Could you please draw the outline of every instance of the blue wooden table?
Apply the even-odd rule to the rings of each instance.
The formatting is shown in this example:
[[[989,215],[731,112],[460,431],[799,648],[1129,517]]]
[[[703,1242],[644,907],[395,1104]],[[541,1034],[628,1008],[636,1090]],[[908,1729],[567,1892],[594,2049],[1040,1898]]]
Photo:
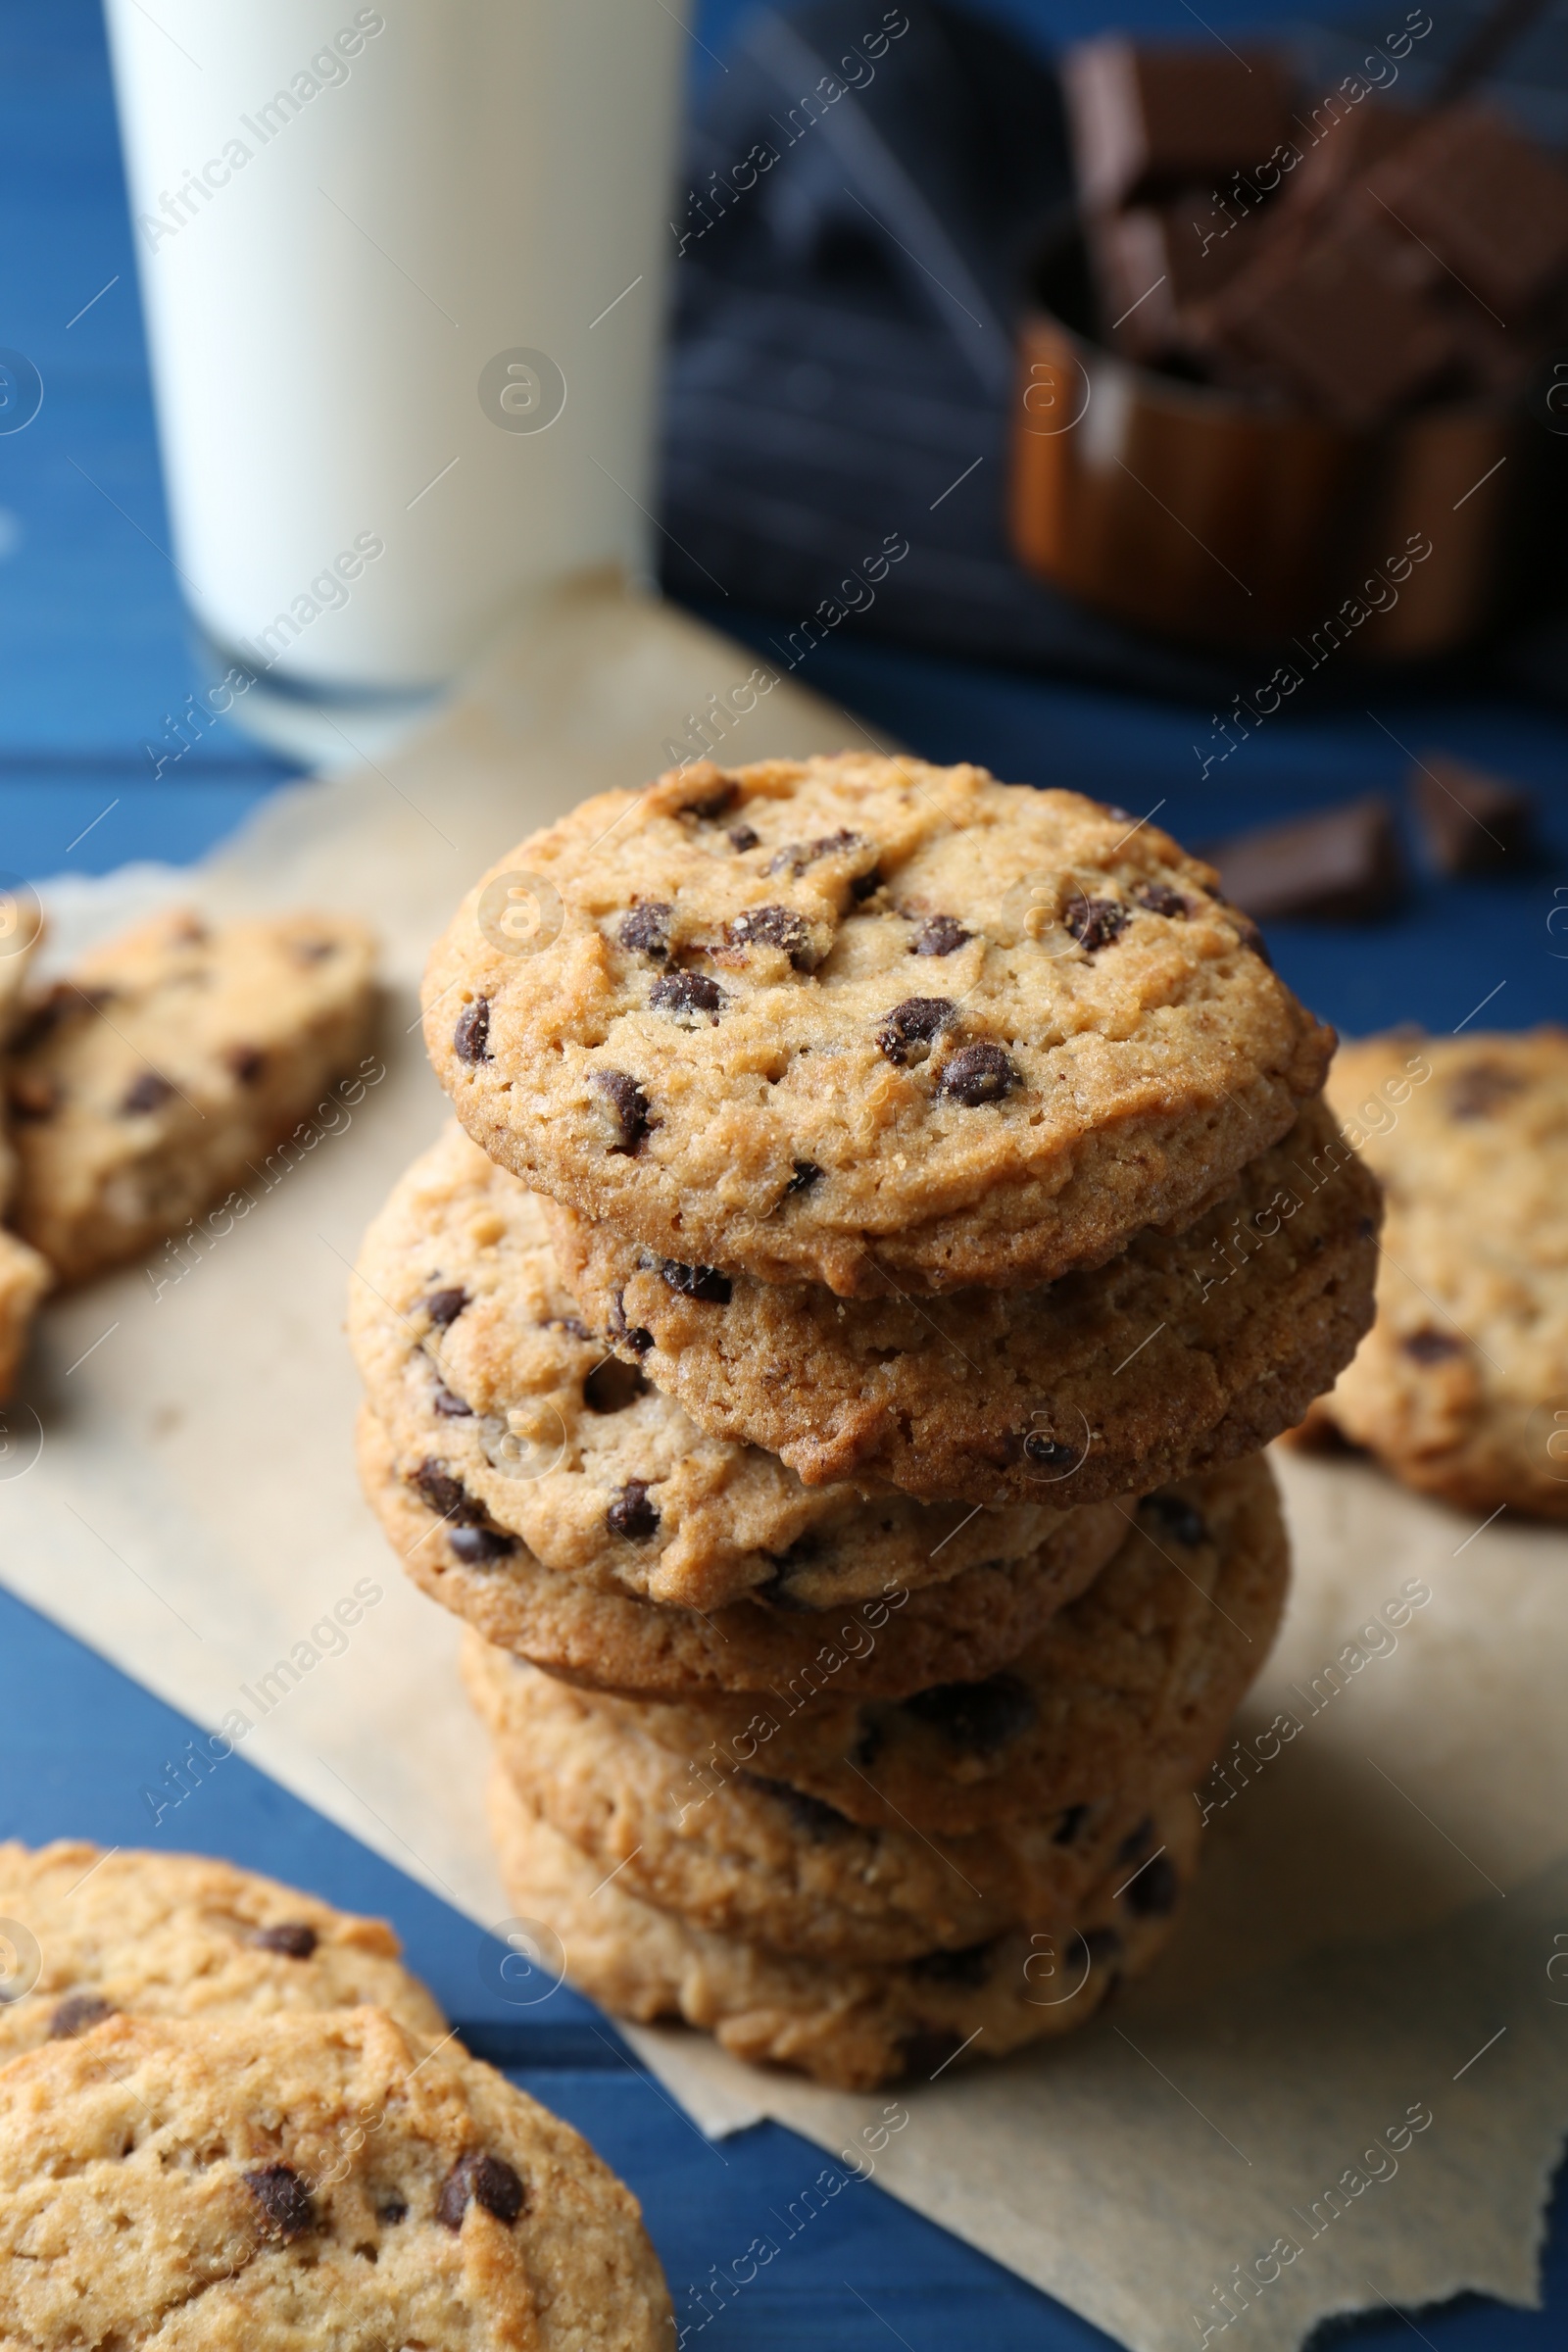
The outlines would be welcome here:
[[[155,774],[170,721],[198,683],[171,563],[101,23],[90,0],[0,0],[0,345],[24,351],[44,376],[44,408],[25,432],[0,437],[0,868],[28,875],[103,871],[132,857],[189,860],[221,838],[288,770],[224,727]],[[719,2307],[701,2282],[793,2204],[823,2165],[820,2152],[773,2125],[711,2147],[676,2111],[589,2006],[563,1989],[535,2009],[509,2007],[477,1930],[237,1757],[179,1816],[179,1839],[394,1920],[417,1967],[476,2046],[584,2130],[641,2195],[689,2334],[706,2346],[954,2347],[1077,2352],[1107,2338],[863,2181],[849,2185],[732,2303]],[[1550,862],[1503,883],[1420,883],[1402,914],[1376,929],[1275,933],[1277,960],[1319,1010],[1350,1030],[1409,1017],[1447,1031],[1471,1019],[1509,1027],[1562,1014],[1568,992],[1568,919],[1547,920],[1568,899],[1568,727],[1527,708],[1414,706],[1376,692],[1367,712],[1267,729],[1204,785],[1192,744],[1209,739],[1208,713],[1126,702],[855,643],[847,631],[813,655],[809,679],[934,758],[978,758],[1011,779],[1078,783],[1198,841],[1257,818],[1397,784],[1410,749],[1439,745],[1529,779],[1544,792],[1555,844]],[[196,1731],[100,1656],[0,1593],[0,1835],[145,1842],[139,1788]],[[1419,2337],[1440,2352],[1494,2346],[1540,2352],[1568,2340],[1568,2212],[1559,2180],[1544,2314],[1525,2315],[1475,2298],[1419,2315]],[[1004,14],[1045,40],[1103,20],[1100,9],[1008,0]],[[699,20],[695,71],[718,73],[739,0],[712,0]],[[1389,2313],[1343,2329],[1367,2347],[1409,2345],[1411,2323]],[[1180,0],[1142,0],[1118,19],[1185,27]],[[769,622],[724,609],[724,624],[762,643]],[[1263,11],[1210,0],[1207,19],[1228,24]]]

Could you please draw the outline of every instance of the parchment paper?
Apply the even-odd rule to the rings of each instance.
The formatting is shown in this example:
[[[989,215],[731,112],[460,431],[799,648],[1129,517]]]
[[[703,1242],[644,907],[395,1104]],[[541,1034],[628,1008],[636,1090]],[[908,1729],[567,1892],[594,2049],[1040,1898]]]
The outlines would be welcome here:
[[[1504,1516],[1482,1531],[1358,1465],[1284,1457],[1298,1572],[1288,1628],[1240,1726],[1247,1754],[1204,1792],[1206,1864],[1185,1928],[1159,1970],[1074,2039],[878,2098],[844,2097],[727,2060],[706,2038],[671,2029],[632,2034],[662,2082],[714,2132],[773,2115],[838,2158],[806,2205],[842,2192],[844,2162],[1045,2287],[1141,2352],[1230,2338],[1258,2352],[1297,2345],[1321,2315],[1388,2301],[1412,2307],[1470,2287],[1534,2302],[1544,2192],[1568,2120],[1568,1544]],[[481,865],[588,792],[644,779],[754,668],[752,657],[678,615],[592,582],[523,616],[512,641],[423,740],[373,768],[284,792],[206,866],[45,888],[59,955],[169,895],[223,910],[317,904],[365,913],[386,942],[385,1076],[318,1120],[319,1140],[230,1232],[53,1304],[0,1461],[4,1575],[13,1588],[208,1727],[249,1718],[238,1750],[485,1925],[508,1914],[480,1820],[486,1747],[456,1681],[457,1625],[404,1580],[356,1490],[349,1449],[357,1385],[340,1332],[348,1269],[367,1220],[444,1113],[416,1038],[415,987],[428,944]],[[782,682],[719,737],[722,758],[866,742],[859,725]],[[149,1843],[196,1842],[209,1760],[148,1755],[142,1773]],[[328,1613],[358,1586],[377,1592],[342,1645]],[[745,2244],[711,2256],[747,2268]]]

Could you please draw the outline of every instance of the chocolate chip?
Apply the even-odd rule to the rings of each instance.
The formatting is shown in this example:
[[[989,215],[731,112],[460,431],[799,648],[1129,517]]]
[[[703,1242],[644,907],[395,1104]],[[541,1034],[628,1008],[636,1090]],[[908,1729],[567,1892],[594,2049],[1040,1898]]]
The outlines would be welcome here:
[[[1098,1965],[1108,1964],[1120,1956],[1122,1949],[1122,1937],[1117,1930],[1108,1926],[1095,1926],[1082,1933],[1082,1940],[1087,1950],[1091,1969]]]
[[[662,1280],[673,1291],[703,1302],[725,1305],[731,1301],[732,1287],[729,1277],[711,1267],[687,1265],[674,1261],[662,1261],[660,1269]]]
[[[1092,955],[1113,943],[1132,920],[1131,910],[1115,901],[1078,894],[1065,909],[1062,919],[1065,927],[1088,954]]]
[[[297,1960],[308,1960],[318,1948],[318,1938],[317,1931],[307,1923],[285,1922],[256,1930],[250,1940],[256,1948]]]
[[[159,1072],[150,1069],[137,1077],[123,1095],[119,1107],[122,1115],[138,1115],[152,1112],[172,1096],[174,1089],[171,1082]]]
[[[807,1192],[822,1178],[824,1171],[814,1162],[808,1159],[794,1160],[792,1177],[785,1188],[785,1198]]]
[[[229,1048],[223,1057],[230,1074],[242,1085],[253,1085],[261,1076],[266,1066],[266,1056],[260,1048],[242,1045]]]
[[[1198,1508],[1181,1495],[1170,1493],[1154,1493],[1142,1498],[1138,1508],[1157,1521],[1162,1532],[1175,1542],[1190,1548],[1208,1542],[1209,1532],[1206,1522]]]
[[[472,1417],[472,1407],[443,1384],[438,1383],[432,1394],[432,1406],[438,1416],[449,1418]]]
[[[1378,1230],[1378,1223],[1376,1218],[1369,1214],[1361,1216],[1357,1221],[1357,1236],[1362,1242],[1374,1241]]]
[[[1432,859],[1442,871],[1454,876],[1483,873],[1505,863],[1510,856],[1525,859],[1531,855],[1536,814],[1535,797],[1521,787],[1434,752],[1408,774],[1408,790]]]
[[[650,1007],[678,1019],[705,1014],[715,1021],[729,1000],[726,992],[711,978],[696,972],[682,971],[663,975],[654,982],[648,999]]]
[[[1133,1859],[1148,1846],[1153,1832],[1152,1818],[1146,1816],[1123,1839],[1117,1847],[1114,1859],[1118,1865]]]
[[[956,1007],[950,1000],[918,997],[904,1001],[887,1014],[874,1039],[881,1054],[897,1067],[925,1060],[936,1038],[957,1020]]]
[[[1431,1327],[1418,1330],[1404,1337],[1400,1343],[1401,1350],[1413,1360],[1423,1365],[1435,1363],[1462,1354],[1465,1343],[1443,1331]]]
[[[669,948],[669,929],[673,908],[668,903],[648,902],[635,906],[622,919],[617,934],[620,945],[628,950],[646,955],[656,961],[666,960]]]
[[[465,1006],[456,1023],[453,1036],[453,1048],[459,1059],[473,1066],[492,1058],[488,1051],[490,1001],[483,997],[478,997]]]
[[[472,2152],[458,2160],[442,2183],[437,2202],[436,2219],[450,2230],[460,2230],[467,2204],[474,2202],[507,2226],[514,2224],[526,2207],[527,2193],[524,2182],[509,2163],[492,2155]]]
[[[1165,883],[1154,881],[1138,885],[1134,894],[1140,905],[1149,910],[1171,919],[1188,919],[1193,911],[1192,903],[1181,893]]]
[[[466,1566],[483,1567],[514,1554],[518,1549],[516,1539],[496,1529],[481,1525],[457,1525],[448,1530],[448,1542],[456,1557]]]
[[[793,968],[803,972],[811,970],[819,959],[812,950],[809,927],[804,915],[779,905],[766,905],[744,911],[726,925],[725,936],[730,945],[773,947],[785,952]]]
[[[845,1815],[832,1805],[785,1782],[742,1770],[735,1775],[736,1779],[776,1801],[788,1814],[794,1827],[814,1840],[854,1827]]]
[[[766,870],[771,873],[787,870],[796,877],[808,865],[825,857],[850,853],[866,846],[862,838],[852,831],[842,828],[833,834],[803,844],[791,844],[779,850],[770,859]]]
[[[294,2170],[285,2164],[274,2164],[242,2175],[243,2181],[264,2214],[271,2231],[287,2240],[311,2232],[318,2224],[312,2197]]]
[[[391,2196],[376,2205],[375,2212],[377,2221],[384,2226],[395,2226],[401,2224],[406,2218],[409,2210],[407,2202],[399,2196]]]
[[[730,829],[728,833],[729,841],[736,854],[744,854],[757,847],[760,837],[750,825],[743,824]]]
[[[1076,1803],[1064,1809],[1059,1816],[1053,1834],[1053,1842],[1064,1845],[1074,1843],[1089,1818],[1091,1807],[1086,1803]]]
[[[583,1342],[592,1342],[593,1335],[588,1326],[577,1316],[569,1315],[550,1319],[544,1327],[557,1331]]]
[[[1229,910],[1240,946],[1259,958],[1267,968],[1272,969],[1272,957],[1263,935],[1257,924],[1249,916],[1233,908]]]
[[[1027,1684],[1014,1674],[1003,1671],[981,1682],[941,1684],[903,1700],[905,1710],[941,1733],[950,1744],[963,1752],[988,1753],[1000,1748],[1033,1726],[1038,1711],[1035,1696]]]
[[[991,1043],[977,1043],[960,1049],[949,1058],[938,1078],[936,1092],[939,1097],[953,1100],[967,1107],[975,1107],[1001,1101],[1020,1080],[1020,1074],[1006,1053]]]
[[[883,886],[883,879],[879,867],[873,866],[864,873],[852,879],[850,886],[850,897],[854,904],[860,905],[872,898]]]
[[[61,1105],[63,1097],[54,1085],[26,1072],[18,1072],[11,1080],[9,1092],[10,1107],[14,1120],[28,1123],[45,1121],[54,1115]]]
[[[1448,1089],[1448,1109],[1454,1120],[1467,1121],[1490,1116],[1525,1088],[1525,1080],[1516,1072],[1496,1062],[1480,1061],[1465,1066],[1451,1077]]]
[[[919,2030],[904,2037],[898,2047],[902,2072],[931,2079],[956,2057],[964,2045],[960,2036],[938,2029]]]
[[[981,1943],[955,1950],[937,1950],[919,1956],[909,1964],[909,1974],[922,1981],[972,1990],[980,1989],[989,1982],[998,1952],[998,1939],[993,1938]]]
[[[469,1495],[460,1480],[449,1473],[439,1461],[426,1457],[413,1475],[411,1481],[430,1508],[443,1518],[465,1525],[481,1525],[484,1517],[483,1507]]]
[[[113,2004],[96,1995],[80,1993],[68,1996],[57,2005],[50,2020],[48,2038],[52,2040],[74,2038],[117,2013]]]
[[[677,813],[704,822],[712,821],[732,808],[738,796],[738,788],[732,781],[724,780],[716,788],[687,803]]]
[[[612,1533],[631,1541],[647,1541],[656,1534],[661,1524],[661,1510],[649,1497],[649,1482],[634,1479],[626,1482],[606,1509],[606,1523]]]
[[[972,934],[954,917],[946,914],[937,914],[924,922],[909,945],[909,952],[917,956],[943,957],[955,953],[971,938]]]
[[[633,1328],[628,1326],[625,1314],[623,1290],[618,1290],[612,1294],[610,1321],[610,1335],[614,1342],[640,1354],[648,1352],[655,1346],[654,1335],[642,1327]]]
[[[1123,1899],[1134,1916],[1142,1918],[1165,1917],[1174,1909],[1180,1892],[1180,1881],[1174,1865],[1167,1854],[1159,1853],[1133,1878],[1123,1890]]]
[[[611,1357],[594,1367],[584,1381],[582,1393],[585,1403],[591,1411],[602,1415],[617,1413],[628,1408],[649,1392],[649,1384],[641,1371],[615,1357]]]
[[[1076,1466],[1080,1458],[1078,1450],[1072,1446],[1054,1440],[1045,1433],[1032,1430],[1022,1441],[1022,1452],[1029,1461],[1051,1471],[1064,1471]]]
[[[590,1082],[593,1088],[604,1097],[614,1112],[618,1124],[619,1142],[611,1147],[612,1154],[638,1155],[652,1126],[648,1097],[634,1079],[622,1071],[608,1068],[593,1071]]]
[[[862,1719],[849,1760],[862,1770],[868,1770],[875,1764],[885,1745],[885,1733],[881,1724],[873,1719]]]
[[[307,966],[315,965],[329,958],[339,951],[336,941],[318,939],[300,939],[293,942],[291,951],[296,960]],[[195,941],[205,940],[206,932],[197,932],[194,936]]]
[[[444,1330],[452,1325],[469,1302],[468,1293],[462,1286],[454,1286],[439,1289],[428,1294],[416,1303],[416,1311],[422,1307],[432,1326]]]

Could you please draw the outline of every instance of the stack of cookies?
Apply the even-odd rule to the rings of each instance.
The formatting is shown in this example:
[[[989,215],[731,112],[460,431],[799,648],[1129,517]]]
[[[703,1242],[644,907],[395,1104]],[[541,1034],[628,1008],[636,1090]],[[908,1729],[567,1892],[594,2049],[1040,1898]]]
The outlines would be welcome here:
[[[478,885],[430,959],[426,1042],[459,1121],[404,1178],[365,1243],[350,1323],[368,1396],[360,1439],[365,1486],[412,1575],[469,1623],[468,1685],[496,1742],[491,1818],[516,1910],[554,1929],[577,1984],[633,2017],[684,2016],[738,2051],[856,2087],[1004,2051],[1076,2025],[1166,1940],[1199,1839],[1192,1792],[1265,1655],[1286,1595],[1287,1546],[1263,1448],[1331,1385],[1371,1319],[1378,1198],[1321,1099],[1333,1040],[1272,973],[1254,928],[1166,835],[1071,793],[1003,786],[979,769],[854,756],[668,773],[645,792],[604,795],[526,842]]]
[[[668,2296],[633,2196],[572,2130],[456,2044],[429,1991],[402,1965],[391,1930],[219,1861],[62,1842],[36,1850],[0,1843],[0,2302],[6,2345],[54,2352],[89,2345],[429,2347],[518,2345],[569,2352],[584,2344],[649,2352],[673,2340]]]

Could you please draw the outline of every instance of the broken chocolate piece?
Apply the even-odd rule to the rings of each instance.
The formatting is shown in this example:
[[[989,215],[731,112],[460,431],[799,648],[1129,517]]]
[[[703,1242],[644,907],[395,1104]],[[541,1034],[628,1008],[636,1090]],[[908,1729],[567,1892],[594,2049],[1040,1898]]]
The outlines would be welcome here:
[[[1414,243],[1433,269],[1449,272],[1472,297],[1493,311],[1502,328],[1520,328],[1526,312],[1568,275],[1568,175],[1534,143],[1490,107],[1452,106],[1435,114],[1365,180],[1365,201]]]
[[[1527,859],[1532,852],[1537,801],[1527,790],[1444,755],[1431,752],[1411,769],[1408,781],[1411,802],[1432,859],[1443,873],[1457,876],[1495,870],[1510,858]]]
[[[1380,796],[1374,796],[1312,816],[1251,831],[1217,845],[1210,854],[1221,874],[1225,896],[1254,918],[1346,921],[1371,919],[1391,911],[1401,895],[1404,874],[1392,806]]]
[[[1190,46],[1148,46],[1111,34],[1068,49],[1060,66],[1080,195],[1088,209],[1114,207],[1261,168],[1290,136],[1291,86],[1282,58],[1254,48],[1247,57]]]

